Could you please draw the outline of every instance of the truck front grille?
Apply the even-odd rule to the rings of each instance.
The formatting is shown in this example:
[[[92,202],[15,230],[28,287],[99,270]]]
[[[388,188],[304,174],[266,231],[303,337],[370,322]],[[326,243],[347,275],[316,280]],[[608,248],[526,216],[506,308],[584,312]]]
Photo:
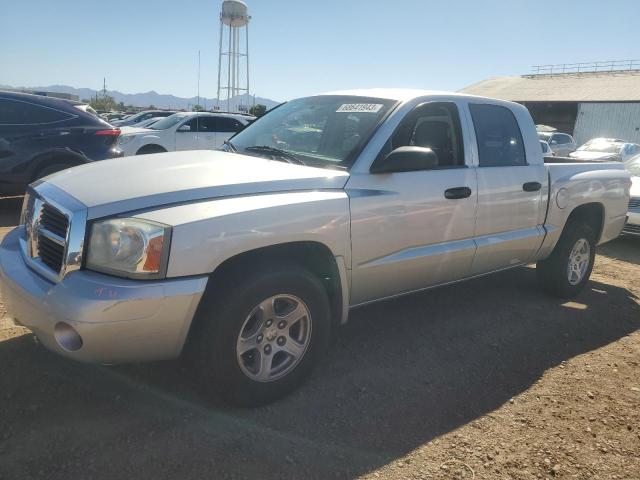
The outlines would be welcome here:
[[[59,275],[64,268],[68,234],[70,223],[69,217],[43,199],[37,197],[29,199],[27,224],[27,239],[30,256],[55,275]]]
[[[623,233],[638,235],[640,235],[640,225],[630,224],[627,223],[623,229]]]
[[[629,202],[629,209],[640,209],[640,198],[631,198]]]
[[[62,239],[66,239],[69,223],[69,219],[62,213],[45,202],[42,206],[40,217],[40,226],[45,229],[62,238]]]
[[[64,260],[65,246],[58,243],[40,233],[38,236],[38,252],[40,260],[48,267],[55,272],[60,273]]]

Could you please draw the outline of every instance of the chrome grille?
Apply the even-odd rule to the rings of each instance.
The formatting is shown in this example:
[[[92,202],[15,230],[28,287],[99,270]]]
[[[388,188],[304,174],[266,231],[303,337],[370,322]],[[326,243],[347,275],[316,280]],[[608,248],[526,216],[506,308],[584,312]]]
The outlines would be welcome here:
[[[60,273],[64,260],[65,246],[40,233],[38,236],[38,252],[40,260],[49,268],[57,273]]]
[[[45,278],[55,283],[62,281],[69,274],[81,268],[87,213],[86,206],[65,192],[46,182],[29,187],[26,194],[21,222],[24,226],[24,236],[20,241],[22,251],[29,267]]]
[[[61,274],[65,265],[66,245],[70,223],[68,216],[39,197],[35,197],[33,200],[29,199],[28,214],[26,225],[28,249],[30,256],[57,275]]]
[[[627,223],[623,229],[623,233],[633,234],[636,235],[640,235],[640,225],[631,224]]]
[[[63,239],[66,239],[69,223],[69,219],[62,213],[48,204],[44,203],[41,210],[40,217],[40,226],[45,229]]]
[[[640,209],[640,198],[631,198],[629,202],[629,209]]]

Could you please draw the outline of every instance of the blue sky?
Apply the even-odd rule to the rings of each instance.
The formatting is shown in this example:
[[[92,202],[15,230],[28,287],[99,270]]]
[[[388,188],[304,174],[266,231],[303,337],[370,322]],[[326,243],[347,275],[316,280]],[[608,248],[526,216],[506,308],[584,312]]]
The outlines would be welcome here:
[[[247,0],[252,17],[251,31],[252,90],[259,95],[279,100],[335,89],[384,86],[455,90],[488,77],[527,73],[534,64],[640,58],[639,0],[568,0],[549,2],[517,0],[320,0]],[[108,88],[128,93],[154,91],[188,97],[196,94],[197,50],[202,50],[201,96],[214,97],[217,89],[218,16],[221,0],[58,0],[0,0],[0,84],[27,86],[65,84],[77,87],[101,88],[103,75],[107,77]]]

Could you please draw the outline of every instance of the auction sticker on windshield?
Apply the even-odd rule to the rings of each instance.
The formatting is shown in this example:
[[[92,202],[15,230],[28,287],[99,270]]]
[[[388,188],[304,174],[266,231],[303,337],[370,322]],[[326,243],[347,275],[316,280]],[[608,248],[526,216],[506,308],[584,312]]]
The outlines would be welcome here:
[[[360,103],[358,104],[344,104],[339,107],[336,112],[339,113],[378,113],[383,106],[383,104],[370,104]]]

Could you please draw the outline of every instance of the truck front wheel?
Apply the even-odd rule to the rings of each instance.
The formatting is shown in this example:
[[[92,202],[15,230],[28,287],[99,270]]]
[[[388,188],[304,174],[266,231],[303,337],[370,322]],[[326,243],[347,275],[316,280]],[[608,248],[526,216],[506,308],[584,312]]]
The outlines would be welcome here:
[[[200,328],[196,328],[194,343],[198,373],[203,387],[231,403],[242,406],[256,406],[271,402],[291,392],[304,380],[324,353],[330,337],[330,309],[327,295],[321,283],[313,274],[298,266],[270,267],[253,274],[239,276],[225,281],[228,287],[216,293],[207,294],[200,309],[198,321]]]
[[[540,285],[544,290],[553,295],[562,298],[574,297],[583,290],[589,280],[594,265],[596,245],[596,239],[594,231],[589,225],[579,222],[570,220],[566,226],[557,244],[552,253],[548,258],[537,263],[537,274]]]

